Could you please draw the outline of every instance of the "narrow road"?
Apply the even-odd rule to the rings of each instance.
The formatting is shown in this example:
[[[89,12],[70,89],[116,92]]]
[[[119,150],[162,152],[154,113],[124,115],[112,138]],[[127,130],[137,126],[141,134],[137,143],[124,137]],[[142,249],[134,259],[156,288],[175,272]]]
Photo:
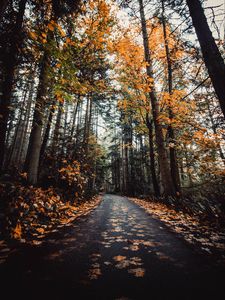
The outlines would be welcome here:
[[[14,294],[18,299],[45,299],[159,299],[167,300],[172,299],[214,299],[225,299],[225,272],[222,266],[218,266],[211,260],[198,253],[177,235],[165,227],[163,223],[152,218],[141,208],[126,198],[112,195],[105,195],[101,204],[87,216],[82,218],[70,227],[63,228],[61,232],[57,232],[50,235],[43,245],[34,247],[25,246],[10,256],[4,265],[0,266],[1,285],[7,292],[8,297],[3,299],[11,299]]]

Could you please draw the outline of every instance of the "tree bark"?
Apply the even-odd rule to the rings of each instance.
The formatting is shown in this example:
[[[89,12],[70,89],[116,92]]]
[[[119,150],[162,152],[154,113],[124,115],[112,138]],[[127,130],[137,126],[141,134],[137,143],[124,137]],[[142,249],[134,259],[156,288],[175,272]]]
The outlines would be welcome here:
[[[208,24],[203,8],[199,0],[186,0],[190,13],[195,30],[199,41],[203,56],[204,61],[208,71],[210,77],[221,107],[224,116],[225,118],[225,64],[221,54],[216,44],[211,31]]]
[[[17,14],[16,20],[10,41],[11,41],[11,46],[6,54],[4,58],[5,64],[3,67],[3,76],[2,91],[2,95],[0,99],[0,171],[3,171],[4,158],[5,154],[5,142],[6,138],[8,121],[10,112],[10,107],[12,94],[14,83],[14,74],[18,63],[18,59],[20,48],[21,38],[21,34],[23,23],[23,19],[25,11],[25,8],[27,0],[21,0],[19,4],[19,10]]]
[[[166,28],[166,24],[164,12],[165,12],[164,1],[165,0],[162,0],[162,21],[163,29],[164,41],[166,56],[167,64],[168,86],[168,91],[171,97],[173,93],[173,76],[172,63],[171,59],[169,46],[167,33]],[[169,149],[170,163],[171,175],[176,192],[180,193],[180,178],[178,165],[177,160],[177,155],[176,150],[174,147],[170,147]],[[175,137],[174,130],[171,124],[169,124],[168,128],[169,142],[175,144]],[[169,114],[169,118],[171,121],[174,117],[174,115],[170,104],[168,108]]]
[[[44,159],[45,153],[49,138],[51,128],[53,117],[55,113],[55,108],[56,102],[55,100],[51,106],[46,128],[43,140],[41,147],[40,154],[40,160],[39,165],[41,166]]]
[[[61,124],[62,114],[63,104],[64,103],[60,102],[58,108],[57,116],[56,121],[55,127],[54,129],[53,140],[51,148],[52,154],[52,155],[56,154],[55,155],[59,153],[55,150],[58,148],[60,132]]]
[[[80,102],[80,98],[78,97],[77,101],[76,101],[73,114],[73,118],[71,130],[70,135],[71,137],[71,141],[73,139],[76,125],[77,115],[78,109]]]
[[[213,116],[212,111],[211,111],[209,102],[208,98],[206,98],[206,102],[209,118],[210,118],[211,126],[212,129],[214,134],[216,135],[217,133],[217,129]],[[223,162],[224,166],[225,164],[225,157],[222,149],[220,145],[220,143],[218,148],[220,157]]]
[[[40,71],[39,82],[35,107],[32,126],[27,154],[25,170],[26,168],[28,175],[28,182],[31,184],[37,184],[39,162],[41,146],[41,142],[43,122],[44,110],[46,103],[45,94],[46,96],[47,82],[48,58],[47,52],[45,52],[42,59]]]
[[[19,150],[20,150],[21,142],[23,131],[23,125],[24,121],[23,118],[25,109],[24,108],[26,105],[26,100],[28,92],[29,87],[29,83],[25,85],[25,89],[23,97],[23,101],[20,108],[19,117],[18,123],[17,123],[14,135],[13,141],[10,147],[11,149],[8,159],[6,159],[8,162],[8,164],[5,163],[7,169],[14,166],[19,167],[17,164],[18,160]]]
[[[18,156],[18,161],[21,162],[24,158],[25,155],[26,157],[27,136],[30,120],[30,115],[34,93],[33,91],[35,82],[34,83],[33,79],[30,85],[29,95],[28,98],[26,110],[24,124],[23,131],[20,143],[20,148]]]
[[[160,189],[158,183],[155,167],[155,157],[153,139],[153,129],[152,122],[149,118],[148,113],[146,116],[146,120],[149,133],[149,151],[150,163],[151,175],[152,183],[154,191],[156,197],[160,196]]]
[[[154,82],[151,87],[151,91],[149,93],[151,104],[153,119],[155,128],[156,142],[158,151],[159,159],[159,165],[162,183],[164,190],[164,195],[174,195],[175,191],[173,183],[171,176],[169,163],[166,151],[164,144],[164,139],[163,135],[162,126],[159,119],[160,115],[158,101],[154,85]],[[153,79],[153,70],[152,65],[151,54],[149,46],[149,41],[145,16],[144,9],[143,0],[139,0],[140,12],[142,30],[144,49],[145,59],[147,63],[146,69],[148,77]]]

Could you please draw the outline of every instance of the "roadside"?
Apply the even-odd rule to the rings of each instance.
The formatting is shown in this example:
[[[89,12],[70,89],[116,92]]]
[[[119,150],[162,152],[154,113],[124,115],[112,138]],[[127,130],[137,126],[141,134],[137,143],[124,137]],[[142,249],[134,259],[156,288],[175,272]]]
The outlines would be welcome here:
[[[208,222],[204,222],[200,220],[197,216],[191,216],[186,213],[179,211],[170,208],[164,204],[149,201],[136,198],[129,198],[129,199],[141,207],[154,218],[160,220],[164,223],[173,231],[181,235],[189,244],[197,246],[199,249],[209,255],[213,255],[217,258],[219,262],[225,263],[225,228],[221,228],[221,226],[217,226]]]
[[[13,231],[13,236],[9,239],[4,239],[3,235],[0,236],[0,264],[4,263],[7,257],[14,252],[21,244],[34,245],[41,245],[48,235],[52,233],[57,232],[64,227],[69,226],[78,218],[82,216],[86,216],[99,205],[102,199],[103,195],[100,194],[91,198],[89,200],[76,205],[72,205],[68,202],[69,203],[61,203],[58,198],[57,203],[46,211],[46,209],[51,201],[51,206],[53,199],[49,198],[47,202],[43,203],[42,199],[34,199],[36,206],[29,205],[29,209],[26,214],[21,214],[20,221],[16,226]],[[51,214],[51,218],[48,220],[46,217],[45,222],[37,216],[40,211],[43,215],[43,210],[47,216],[47,213]],[[25,203],[21,202],[21,207],[25,207]],[[52,217],[53,212],[55,214],[55,218]]]

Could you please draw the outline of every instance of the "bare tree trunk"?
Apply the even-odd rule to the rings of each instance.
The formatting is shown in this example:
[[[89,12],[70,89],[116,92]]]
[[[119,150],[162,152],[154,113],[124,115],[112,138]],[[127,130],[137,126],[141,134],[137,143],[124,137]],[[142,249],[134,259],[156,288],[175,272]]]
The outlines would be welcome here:
[[[26,87],[26,89],[24,92],[23,98],[23,102],[21,103],[19,120],[18,121],[15,132],[12,144],[10,148],[11,148],[11,150],[9,156],[7,160],[8,161],[8,165],[7,168],[9,167],[16,166],[16,160],[17,162],[20,147],[23,129],[23,121],[24,109],[26,101],[28,91],[28,87]],[[28,85],[29,87],[29,84]]]
[[[165,10],[164,4],[164,0],[162,0],[162,23],[163,27],[164,43],[165,47],[167,64],[168,84],[168,91],[170,95],[171,97],[173,93],[173,78],[172,65],[169,46],[166,28],[166,24],[164,12]],[[171,174],[175,190],[180,193],[180,178],[178,165],[177,161],[177,157],[176,150],[174,147],[170,147],[169,150],[170,160],[170,164]],[[169,124],[168,128],[169,142],[174,144],[175,146],[175,137],[174,130],[171,124]],[[171,121],[174,117],[171,105],[169,105],[169,117]]]
[[[160,196],[160,189],[158,183],[155,167],[155,155],[154,151],[153,136],[153,130],[152,121],[150,120],[148,115],[146,115],[146,120],[149,133],[149,145],[150,163],[151,175],[152,183],[156,197]]]
[[[189,8],[190,13],[193,23],[201,48],[204,60],[206,66],[214,88],[220,103],[221,108],[225,117],[225,64],[221,54],[216,44],[211,31],[208,24],[203,8],[199,0],[186,0]]]
[[[122,145],[121,149],[121,153],[122,167],[122,176],[121,181],[122,189],[122,193],[125,194],[127,189],[126,184],[127,183],[126,176],[126,172],[125,167],[126,169],[125,162],[125,149],[123,136],[122,135],[121,147]]]
[[[91,126],[92,119],[93,107],[93,99],[92,99],[88,97],[86,110],[85,123],[84,140],[84,149],[86,157],[88,155],[89,147],[89,141]]]
[[[89,115],[90,99],[91,98],[87,97],[86,106],[85,112],[84,127],[83,141],[84,149],[85,147],[85,146],[87,142],[87,131],[88,121]]]
[[[30,120],[30,115],[32,103],[33,98],[34,94],[33,90],[34,86],[34,79],[31,83],[30,88],[27,105],[26,110],[24,123],[23,130],[21,138],[20,147],[18,157],[18,162],[21,162],[24,156],[25,156],[26,150],[27,140],[27,136]]]
[[[37,93],[37,97],[35,107],[31,132],[27,154],[25,169],[27,169],[28,177],[28,182],[32,184],[37,184],[38,174],[39,162],[41,146],[42,131],[43,123],[44,109],[46,105],[46,99],[45,99],[47,87],[47,82],[48,60],[48,56],[46,52],[45,52],[42,59],[39,80],[39,84]]]
[[[128,155],[128,151],[127,142],[125,138],[124,153],[124,170],[125,186],[125,194],[128,195],[129,183],[129,170]]]
[[[20,48],[21,38],[21,34],[23,23],[23,19],[27,0],[21,0],[19,4],[19,9],[14,26],[11,38],[11,46],[8,53],[6,53],[4,58],[5,64],[3,67],[3,76],[2,91],[2,95],[0,98],[0,171],[2,171],[3,167],[5,152],[5,142],[7,131],[7,127],[9,116],[10,111],[9,109],[11,101],[12,94],[14,83],[14,74],[18,63],[18,59]]]
[[[52,124],[53,117],[55,113],[55,109],[56,101],[54,101],[51,106],[50,111],[48,118],[47,124],[43,140],[41,147],[40,154],[40,159],[39,164],[41,165],[43,161],[47,145],[49,138],[51,128]]]
[[[171,176],[169,163],[166,150],[164,144],[164,140],[162,128],[159,118],[160,115],[158,102],[155,89],[154,84],[151,86],[151,90],[149,94],[150,98],[153,118],[155,129],[156,138],[156,142],[158,150],[160,171],[162,183],[164,190],[164,195],[174,195],[175,191],[173,183]],[[140,11],[142,30],[143,39],[145,55],[145,59],[147,63],[146,70],[149,78],[153,78],[153,70],[152,66],[151,53],[149,47],[149,41],[148,37],[147,28],[143,4],[143,0],[139,0]]]
[[[56,121],[55,127],[54,129],[53,140],[51,148],[52,154],[57,154],[57,151],[56,150],[58,145],[60,133],[61,121],[62,115],[62,111],[63,105],[60,101],[58,108],[57,116]]]
[[[129,144],[129,164],[130,168],[129,177],[129,195],[134,196],[136,191],[135,189],[136,187],[136,183],[135,185],[136,179],[136,174],[135,170],[134,161],[133,137],[132,119],[132,115],[130,118],[129,131],[129,140],[128,138]]]
[[[72,139],[74,135],[76,122],[78,109],[80,103],[80,99],[78,98],[74,108],[73,116],[73,120],[70,134],[71,138]]]
[[[210,120],[211,124],[211,129],[212,127],[213,132],[216,136],[217,132],[217,130],[214,120],[210,107],[208,99],[206,99],[206,103],[207,107]],[[224,164],[225,164],[225,157],[222,149],[220,145],[219,146],[219,151],[220,157]]]

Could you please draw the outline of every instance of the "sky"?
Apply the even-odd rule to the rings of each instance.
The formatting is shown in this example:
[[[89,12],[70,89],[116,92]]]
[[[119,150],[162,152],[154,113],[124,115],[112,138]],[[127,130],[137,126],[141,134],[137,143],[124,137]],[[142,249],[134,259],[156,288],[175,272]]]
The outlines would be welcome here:
[[[224,37],[225,18],[225,0],[205,0],[205,7],[216,6],[222,5],[218,8],[215,8],[216,22],[217,25],[219,29],[221,36],[221,38]],[[214,35],[218,35],[216,33],[215,27],[214,29],[213,27],[210,20],[211,20],[212,14],[211,10],[208,10],[207,8],[206,12],[207,18],[208,16],[209,23],[214,34]]]
[[[217,5],[224,4],[224,0],[206,0],[208,6],[209,4],[209,6],[212,5]]]

